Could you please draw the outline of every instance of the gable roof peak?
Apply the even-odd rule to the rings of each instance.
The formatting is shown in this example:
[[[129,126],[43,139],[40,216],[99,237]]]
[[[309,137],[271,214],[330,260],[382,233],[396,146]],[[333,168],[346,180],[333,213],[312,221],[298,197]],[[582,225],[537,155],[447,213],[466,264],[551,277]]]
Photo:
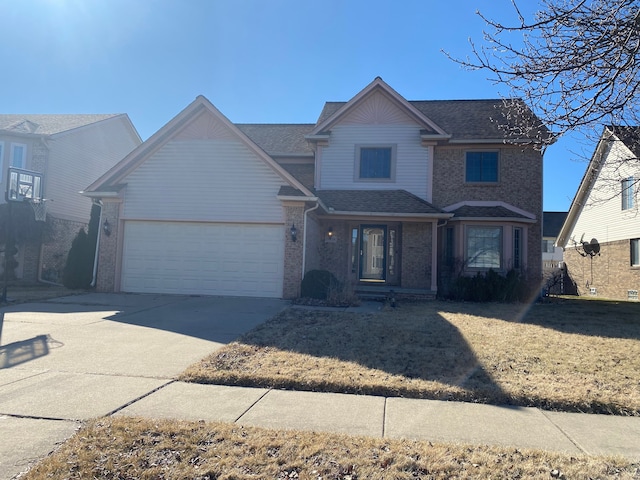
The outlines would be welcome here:
[[[314,136],[327,131],[355,107],[370,97],[375,92],[380,92],[400,108],[417,123],[431,130],[440,135],[449,135],[444,130],[408,101],[378,76],[370,83],[347,102],[342,104],[336,103],[338,107],[334,112],[318,121],[310,136]]]

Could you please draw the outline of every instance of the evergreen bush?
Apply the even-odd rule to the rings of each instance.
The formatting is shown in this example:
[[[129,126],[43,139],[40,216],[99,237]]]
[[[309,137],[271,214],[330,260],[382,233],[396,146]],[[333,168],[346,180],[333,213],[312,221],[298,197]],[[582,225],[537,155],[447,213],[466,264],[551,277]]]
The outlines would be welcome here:
[[[99,228],[100,210],[100,206],[93,204],[87,234],[82,227],[74,239],[70,250],[68,254],[62,278],[64,286],[71,289],[90,289],[92,281],[96,242]]]
[[[311,270],[305,274],[304,278],[301,285],[301,296],[305,298],[311,298],[315,299],[326,300],[330,291],[333,290],[340,290],[341,288],[340,283],[332,273],[326,270]]]
[[[528,301],[535,292],[538,286],[531,282],[521,272],[512,269],[504,276],[491,269],[484,273],[480,272],[473,276],[469,276],[459,275],[448,290],[446,298],[452,300],[478,302],[507,302]]]

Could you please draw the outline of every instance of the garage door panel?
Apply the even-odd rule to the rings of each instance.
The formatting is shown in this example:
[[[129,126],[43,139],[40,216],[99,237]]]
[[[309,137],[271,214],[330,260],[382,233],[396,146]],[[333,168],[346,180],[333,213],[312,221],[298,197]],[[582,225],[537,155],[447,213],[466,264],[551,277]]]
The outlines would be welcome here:
[[[284,227],[280,225],[250,225],[125,221],[121,289],[128,292],[198,294],[241,296],[259,296],[282,297],[284,242]]]

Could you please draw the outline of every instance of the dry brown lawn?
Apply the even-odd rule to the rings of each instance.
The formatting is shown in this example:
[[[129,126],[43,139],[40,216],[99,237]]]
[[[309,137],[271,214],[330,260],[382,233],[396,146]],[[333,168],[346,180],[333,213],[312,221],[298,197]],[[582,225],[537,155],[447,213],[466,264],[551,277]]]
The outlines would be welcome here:
[[[433,444],[428,442],[392,440],[317,433],[277,431],[215,423],[163,421],[118,417],[111,417],[90,422],[55,453],[33,468],[23,480],[66,479],[192,479],[196,480],[267,479],[352,480],[365,479],[512,479],[595,478],[636,479],[640,467],[620,458],[573,456],[538,451],[509,448]]]
[[[531,305],[497,304],[470,304],[446,302],[407,303],[372,314],[318,311],[291,308],[186,370],[180,379],[194,382],[435,399],[442,399],[541,407],[553,410],[640,416],[640,303],[556,299],[548,303]]]

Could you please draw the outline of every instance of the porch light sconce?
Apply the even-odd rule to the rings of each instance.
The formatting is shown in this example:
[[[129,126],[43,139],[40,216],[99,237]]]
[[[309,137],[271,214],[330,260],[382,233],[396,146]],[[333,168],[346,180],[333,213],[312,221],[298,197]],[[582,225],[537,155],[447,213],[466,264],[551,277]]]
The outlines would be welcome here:
[[[297,240],[297,230],[294,223],[291,227],[290,230],[291,240],[292,242],[296,242]]]
[[[103,230],[106,236],[110,236],[111,234],[111,226],[107,219],[106,218],[103,224]]]
[[[334,234],[333,227],[329,227],[329,228],[327,231],[325,241],[327,243],[335,243],[336,239],[335,235]]]

